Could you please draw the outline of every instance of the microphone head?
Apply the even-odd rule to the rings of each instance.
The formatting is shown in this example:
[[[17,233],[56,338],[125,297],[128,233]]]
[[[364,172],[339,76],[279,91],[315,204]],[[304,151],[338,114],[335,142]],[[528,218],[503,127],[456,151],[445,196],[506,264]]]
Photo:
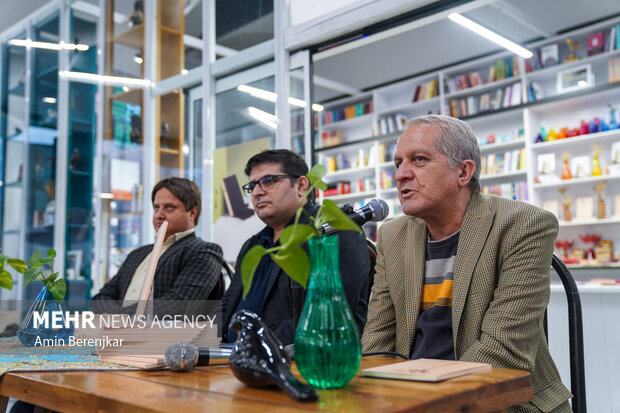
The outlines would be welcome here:
[[[389,214],[389,208],[387,204],[384,200],[380,199],[371,199],[367,204],[372,212],[372,221],[374,222],[381,221],[386,218]]]
[[[190,371],[196,364],[198,360],[199,354],[198,348],[190,343],[182,342],[176,343],[170,345],[165,352],[164,357],[164,362],[168,368],[174,371]]]

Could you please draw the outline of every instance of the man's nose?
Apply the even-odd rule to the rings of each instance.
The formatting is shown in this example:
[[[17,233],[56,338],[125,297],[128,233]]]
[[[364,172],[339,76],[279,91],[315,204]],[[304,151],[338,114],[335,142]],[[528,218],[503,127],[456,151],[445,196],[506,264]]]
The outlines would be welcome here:
[[[409,168],[403,165],[401,165],[397,170],[395,176],[395,178],[397,182],[408,179],[411,179],[413,175],[411,168]]]

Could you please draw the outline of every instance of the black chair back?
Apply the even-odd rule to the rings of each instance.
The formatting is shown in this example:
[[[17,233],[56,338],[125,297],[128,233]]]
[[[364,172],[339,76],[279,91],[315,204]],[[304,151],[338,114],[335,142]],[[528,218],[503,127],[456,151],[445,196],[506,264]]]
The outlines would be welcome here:
[[[586,413],[587,409],[586,404],[585,372],[584,357],[583,330],[582,310],[580,298],[577,286],[573,278],[568,269],[558,256],[554,253],[552,261],[552,266],[558,275],[564,287],[567,298],[568,309],[569,339],[570,368],[571,384],[571,391],[574,396],[571,402],[574,413]],[[546,336],[548,337],[547,324],[547,315],[545,312],[544,327]]]

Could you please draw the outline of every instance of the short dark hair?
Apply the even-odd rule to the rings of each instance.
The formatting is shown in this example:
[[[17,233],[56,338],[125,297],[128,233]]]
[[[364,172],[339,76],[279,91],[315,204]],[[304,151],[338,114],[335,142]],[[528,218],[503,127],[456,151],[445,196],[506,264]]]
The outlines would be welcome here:
[[[298,177],[305,176],[308,172],[308,167],[303,157],[296,153],[285,149],[277,149],[275,150],[265,150],[251,157],[247,163],[244,172],[249,177],[253,168],[258,165],[268,163],[275,163],[279,164],[283,174]]]
[[[169,177],[158,182],[153,188],[151,198],[153,203],[156,194],[160,189],[165,188],[168,190],[184,204],[186,211],[191,211],[195,206],[197,209],[197,213],[194,219],[194,225],[198,224],[201,211],[201,192],[199,186],[194,182],[186,178],[174,177]]]

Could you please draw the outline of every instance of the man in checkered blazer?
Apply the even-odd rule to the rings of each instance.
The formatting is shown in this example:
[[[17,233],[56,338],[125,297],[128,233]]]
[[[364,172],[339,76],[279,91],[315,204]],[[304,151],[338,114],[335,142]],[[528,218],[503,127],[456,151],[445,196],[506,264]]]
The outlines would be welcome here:
[[[171,177],[160,181],[152,190],[153,214],[153,224],[156,230],[167,220],[168,225],[162,250],[156,269],[153,284],[153,298],[160,302],[164,300],[186,301],[219,300],[223,292],[221,272],[222,251],[219,245],[203,241],[195,236],[195,226],[198,222],[201,208],[201,196],[199,187],[193,182],[184,178]],[[115,276],[93,297],[92,306],[94,311],[104,313],[134,313],[154,245],[150,243],[131,252]]]
[[[399,197],[405,216],[392,220],[381,227],[378,235],[376,271],[362,345],[364,352],[394,351],[413,358],[439,358],[488,363],[496,367],[531,371],[534,394],[532,401],[513,407],[510,411],[527,412],[571,411],[567,400],[572,396],[562,383],[548,349],[543,330],[543,318],[549,299],[550,268],[558,222],[552,214],[528,203],[481,194],[479,185],[480,153],[475,134],[465,122],[446,116],[429,115],[410,120],[398,141],[394,157]]]

